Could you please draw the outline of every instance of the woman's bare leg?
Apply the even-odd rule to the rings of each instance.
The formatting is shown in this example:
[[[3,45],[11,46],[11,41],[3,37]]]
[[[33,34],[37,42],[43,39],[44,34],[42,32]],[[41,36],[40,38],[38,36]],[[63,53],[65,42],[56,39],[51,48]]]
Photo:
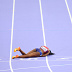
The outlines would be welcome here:
[[[20,51],[22,55],[26,55],[26,53],[20,49],[19,51]],[[28,54],[33,53],[31,52],[36,52],[36,49],[33,49],[33,50],[27,53]]]
[[[35,49],[31,50],[31,51],[26,54],[29,54],[37,51],[36,50],[36,49]]]
[[[26,55],[26,53],[20,49],[19,51],[20,51],[22,55]]]
[[[38,52],[32,52],[32,53],[24,55],[19,56],[18,58],[25,58],[36,57],[40,57],[40,53]]]

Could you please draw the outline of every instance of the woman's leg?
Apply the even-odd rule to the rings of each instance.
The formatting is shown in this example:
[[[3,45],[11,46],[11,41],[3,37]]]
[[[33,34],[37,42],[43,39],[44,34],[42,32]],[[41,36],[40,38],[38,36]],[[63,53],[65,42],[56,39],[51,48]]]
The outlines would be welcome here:
[[[36,50],[36,49],[35,49],[31,50],[31,51],[26,54],[29,54],[37,51]]]
[[[22,51],[20,47],[17,48],[16,49],[15,47],[14,52],[19,51],[20,51],[22,55],[26,55],[26,53]]]
[[[20,49],[21,50],[19,50],[22,55],[26,55],[26,53]]]
[[[20,51],[22,55],[26,55],[26,53],[20,49],[19,51]],[[33,53],[31,52],[36,52],[36,49],[33,49],[33,50],[27,53],[28,54]]]
[[[24,55],[19,56],[18,58],[25,58],[36,57],[40,57],[40,53],[38,52],[32,52],[32,53]]]

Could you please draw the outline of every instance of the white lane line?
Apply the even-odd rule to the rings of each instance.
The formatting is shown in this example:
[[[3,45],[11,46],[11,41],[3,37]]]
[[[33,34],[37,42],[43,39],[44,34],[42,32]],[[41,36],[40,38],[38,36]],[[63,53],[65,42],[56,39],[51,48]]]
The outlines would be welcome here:
[[[72,56],[51,56],[54,57],[72,57]]]
[[[69,59],[67,60],[72,59],[72,57],[63,57],[58,59]]]
[[[67,60],[72,59],[72,57],[62,57],[60,58],[55,59],[57,60]]]
[[[45,60],[17,60],[13,61],[10,62],[12,62],[24,61],[47,61]],[[62,61],[60,62],[65,61],[72,61],[72,60],[68,60],[62,59],[63,60],[58,59],[60,60],[47,60],[49,61],[53,61],[51,62],[56,61]],[[0,61],[1,62],[9,62],[9,61]]]
[[[17,70],[26,69],[37,68],[48,67],[46,66],[41,66],[37,67],[33,67],[21,68],[14,69],[12,70]],[[6,69],[8,70],[0,70],[1,71],[9,71],[11,69]]]
[[[12,70],[17,70],[26,69],[35,68],[39,68],[46,67],[48,66],[40,66],[38,67],[33,67],[21,68],[14,69]],[[61,65],[52,65],[49,67],[55,67],[58,66],[56,67],[61,66],[68,66],[72,65],[72,64],[65,64]],[[4,70],[0,70],[1,72],[4,71],[9,71],[11,69],[8,69]]]
[[[42,26],[43,36],[44,42],[44,46],[46,46],[45,34],[44,29],[43,18],[42,9],[41,0],[39,0],[40,10],[41,18]],[[46,55],[46,60],[47,66],[50,71],[51,72],[52,72],[52,71],[49,65],[47,56]]]
[[[41,0],[39,0],[40,10],[41,17],[42,29],[43,33],[44,45],[46,46],[45,34],[44,29],[43,17],[42,11]]]
[[[45,60],[17,60],[13,61],[10,62],[12,62],[24,61],[47,61]],[[49,61],[53,61],[51,62],[56,61],[72,61],[72,60],[68,60],[62,59],[59,59],[55,60],[47,60]],[[9,61],[0,61],[1,62],[9,62]]]
[[[67,1],[68,0],[65,0],[65,1],[67,8],[69,15],[69,16],[72,24],[72,19],[71,14],[69,8]]]
[[[61,66],[65,66],[72,65],[72,64],[65,64],[61,65],[53,65],[49,66],[51,67],[58,66],[56,67]]]
[[[4,71],[9,71],[11,69],[8,69],[4,70],[0,70],[1,72]]]
[[[59,58],[62,59],[67,59],[65,58]]]
[[[33,68],[31,69],[35,68],[39,68],[46,67],[48,66],[40,66],[38,67],[32,67],[24,68],[12,69],[15,70],[26,69],[28,69]]]
[[[13,62],[24,61],[47,61],[45,60],[13,60],[15,61],[10,61]],[[8,61],[0,61],[1,62],[10,62]]]
[[[14,21],[14,16],[15,4],[15,0],[13,0],[13,8],[12,19],[12,23],[11,34],[11,38],[10,51],[10,60],[9,61],[11,72],[13,72],[12,65],[11,65],[12,53],[12,49],[13,37],[13,33]]]
[[[59,58],[62,59],[71,59],[72,57],[65,57],[67,58],[63,57],[65,58]]]
[[[30,60],[28,61],[33,60],[37,60],[39,58],[31,58],[25,59],[27,58],[22,58],[19,60]]]

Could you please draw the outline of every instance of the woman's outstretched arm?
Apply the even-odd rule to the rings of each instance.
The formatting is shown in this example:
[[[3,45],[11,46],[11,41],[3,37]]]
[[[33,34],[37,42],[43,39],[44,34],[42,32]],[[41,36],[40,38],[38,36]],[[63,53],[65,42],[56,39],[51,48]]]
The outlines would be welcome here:
[[[42,55],[42,57],[46,56],[50,53],[50,49],[48,52],[48,53]]]

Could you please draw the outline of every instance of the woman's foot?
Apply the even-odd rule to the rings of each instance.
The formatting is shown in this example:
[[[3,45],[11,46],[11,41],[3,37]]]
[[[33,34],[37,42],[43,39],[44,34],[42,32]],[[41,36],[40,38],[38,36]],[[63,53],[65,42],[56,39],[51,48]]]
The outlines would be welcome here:
[[[18,58],[20,56],[18,55],[14,56],[13,55],[12,59]]]
[[[16,49],[15,47],[14,52],[19,51],[20,51],[20,47],[17,48]]]

